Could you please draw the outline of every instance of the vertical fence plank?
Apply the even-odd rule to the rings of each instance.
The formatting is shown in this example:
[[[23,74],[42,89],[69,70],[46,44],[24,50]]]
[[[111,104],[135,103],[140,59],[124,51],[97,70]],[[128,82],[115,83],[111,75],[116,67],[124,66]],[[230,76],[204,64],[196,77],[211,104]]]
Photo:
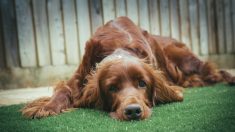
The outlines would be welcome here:
[[[17,22],[18,36],[20,53],[21,65],[24,67],[32,67],[37,65],[36,56],[36,51],[34,34],[32,17],[32,13],[30,7],[30,1],[28,0],[16,0],[15,2],[16,6]]]
[[[225,0],[216,0],[216,16],[217,20],[216,18],[217,25],[216,23],[217,31],[217,37],[216,37],[217,39],[216,40],[218,44],[218,52],[221,54],[225,53],[226,49],[225,51],[225,32],[224,17],[224,10],[223,6],[224,8],[223,1]]]
[[[207,0],[207,7],[208,5],[207,9],[208,15],[207,14],[208,18],[208,35],[209,39],[208,37],[209,42],[208,45],[209,50],[209,54],[216,54],[217,52],[217,44],[215,40],[216,31],[215,30],[215,1],[213,0]]]
[[[115,0],[115,7],[116,17],[121,16],[126,16],[126,7],[125,0]]]
[[[149,0],[149,5],[150,21],[150,30],[152,34],[160,35],[160,27],[159,12],[159,4],[157,0]]]
[[[9,67],[18,67],[20,64],[19,57],[19,53],[17,39],[17,35],[16,18],[14,6],[14,1],[12,0],[0,0],[1,11],[2,23],[2,29],[4,46],[6,61],[6,66]]]
[[[146,31],[150,32],[149,16],[148,1],[146,0],[138,0],[139,4],[139,26],[145,30],[148,30]]]
[[[88,2],[87,0],[77,0],[76,3],[77,14],[78,28],[79,41],[80,51],[80,59],[84,53],[86,41],[90,38],[91,34],[91,29],[90,22],[91,22],[90,18]]]
[[[138,18],[139,20],[138,15],[138,5],[137,0],[126,0],[127,6],[127,16],[136,24],[138,24]]]
[[[180,40],[180,32],[179,17],[179,7],[178,0],[170,0],[170,9],[171,13],[170,11],[171,23],[171,37],[176,39],[179,40]]]
[[[199,31],[200,35],[200,47],[201,55],[208,55],[208,33],[207,26],[208,28],[207,23],[207,18],[206,13],[207,15],[206,5],[206,1],[204,0],[199,0],[199,24],[200,28],[199,26],[200,32]]]
[[[33,14],[35,25],[36,42],[37,46],[38,60],[39,66],[43,66],[50,65],[51,63],[50,57],[51,59],[50,53],[49,36],[48,23],[47,19],[46,4],[46,0],[33,0]]]
[[[112,0],[102,0],[103,9],[103,13],[104,23],[105,23],[109,21],[114,19],[115,18],[115,14],[114,1]]]
[[[2,18],[1,12],[0,14],[0,70],[6,67],[4,66],[6,65],[5,62],[5,55],[4,48],[3,37],[2,39],[3,34],[1,33],[3,32],[2,28],[3,30],[2,25]],[[0,12],[2,11],[1,6],[0,7]]]
[[[226,52],[228,53],[232,53],[233,51],[233,46],[232,31],[232,19],[231,15],[232,17],[231,12],[231,1],[229,0],[224,0],[225,4],[224,2],[225,14],[225,32],[226,48]]]
[[[199,42],[199,33],[198,26],[199,28],[198,21],[198,9],[197,0],[189,0],[189,11],[190,21],[191,37],[192,49],[195,54],[198,55],[199,55],[200,51]]]
[[[2,37],[0,36],[0,70],[4,68],[5,68],[5,56],[4,47],[2,39]],[[0,30],[0,34],[1,36],[2,35],[1,31]]]
[[[169,0],[160,0],[160,11],[161,27],[161,35],[166,36],[170,36],[170,22],[169,18],[170,20],[169,13]]]
[[[233,16],[232,14],[232,19],[233,33],[233,53],[235,53],[235,1],[234,0],[230,0],[232,1],[232,12]]]
[[[63,29],[62,20],[61,9],[61,5],[60,1],[56,0],[48,0],[47,6],[48,8],[49,27],[50,31],[50,39],[51,45],[52,63],[54,65],[60,65],[65,64],[65,55],[64,38]]]
[[[103,25],[102,12],[102,8],[101,1],[99,0],[90,0],[90,8],[91,18],[92,32],[93,34],[96,30],[96,29],[102,25]]]
[[[189,19],[188,6],[188,1],[186,0],[180,0],[179,2],[180,8],[180,12],[181,28],[181,41],[185,43],[187,47],[191,49],[190,31]]]
[[[78,36],[77,31],[76,18],[75,1],[73,0],[64,0],[62,1],[63,9],[63,16],[64,24],[65,42],[67,62],[69,64],[77,64],[79,61],[79,55],[78,50],[79,52],[78,43]]]

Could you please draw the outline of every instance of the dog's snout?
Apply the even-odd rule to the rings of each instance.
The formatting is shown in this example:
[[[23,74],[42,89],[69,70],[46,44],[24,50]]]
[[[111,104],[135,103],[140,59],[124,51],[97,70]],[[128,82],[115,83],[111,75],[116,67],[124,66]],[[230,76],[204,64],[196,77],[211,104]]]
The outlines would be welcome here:
[[[142,107],[138,104],[132,104],[128,105],[125,109],[124,112],[128,119],[133,120],[135,120],[140,119],[142,111],[141,108]]]

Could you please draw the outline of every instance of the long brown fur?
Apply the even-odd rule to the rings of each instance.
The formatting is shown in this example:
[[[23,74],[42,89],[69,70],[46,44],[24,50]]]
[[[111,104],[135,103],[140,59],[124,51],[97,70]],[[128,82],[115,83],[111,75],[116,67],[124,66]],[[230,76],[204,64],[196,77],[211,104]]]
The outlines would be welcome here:
[[[55,88],[53,96],[38,99],[28,104],[23,108],[22,113],[25,117],[32,118],[40,118],[58,114],[69,109],[82,107],[95,108],[110,112],[111,117],[123,120],[129,120],[123,112],[128,105],[135,104],[139,104],[142,111],[140,119],[145,119],[151,115],[151,109],[155,104],[172,102],[177,101],[183,101],[183,87],[192,87],[212,85],[219,82],[225,82],[234,85],[235,83],[235,77],[225,71],[217,69],[212,63],[202,61],[195,55],[182,43],[171,38],[152,35],[136,26],[131,20],[126,17],[120,17],[100,27],[86,44],[85,53],[82,61],[75,73],[68,81],[59,83]],[[120,48],[120,52],[126,52],[135,60],[123,59],[125,60],[120,59],[105,61],[109,56],[113,56]],[[108,80],[113,77],[118,77],[122,80],[111,82],[118,85],[119,91],[111,93],[106,87],[106,83],[109,83]],[[146,82],[146,86],[143,88],[138,88],[138,81],[143,78]],[[141,78],[136,78],[132,76],[141,76]]]

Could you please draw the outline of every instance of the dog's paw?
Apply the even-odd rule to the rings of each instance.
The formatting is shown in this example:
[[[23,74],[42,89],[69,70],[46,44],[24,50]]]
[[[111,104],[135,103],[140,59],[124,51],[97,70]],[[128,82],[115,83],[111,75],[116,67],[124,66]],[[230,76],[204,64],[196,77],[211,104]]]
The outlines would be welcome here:
[[[45,106],[41,108],[33,115],[33,118],[41,118],[51,116],[57,115],[59,112],[57,112],[52,108],[50,108],[46,106]]]
[[[181,90],[176,90],[175,92],[177,95],[177,101],[183,101],[184,97],[183,95],[183,91]]]
[[[36,100],[32,102],[27,105],[21,110],[23,115],[28,118],[33,118],[31,119],[37,118],[41,118],[49,116],[57,115],[60,111],[56,110],[56,107],[54,107],[49,104],[50,99],[49,97],[47,98],[41,98]]]

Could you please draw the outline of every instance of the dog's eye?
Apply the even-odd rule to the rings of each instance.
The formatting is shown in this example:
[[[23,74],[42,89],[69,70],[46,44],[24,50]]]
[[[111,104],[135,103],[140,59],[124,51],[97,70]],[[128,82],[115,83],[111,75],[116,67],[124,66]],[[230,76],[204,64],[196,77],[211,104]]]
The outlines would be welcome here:
[[[109,91],[112,92],[117,92],[117,87],[113,85],[112,84],[109,88]]]
[[[146,83],[145,81],[141,80],[138,82],[138,86],[141,88],[145,88],[147,84]]]

